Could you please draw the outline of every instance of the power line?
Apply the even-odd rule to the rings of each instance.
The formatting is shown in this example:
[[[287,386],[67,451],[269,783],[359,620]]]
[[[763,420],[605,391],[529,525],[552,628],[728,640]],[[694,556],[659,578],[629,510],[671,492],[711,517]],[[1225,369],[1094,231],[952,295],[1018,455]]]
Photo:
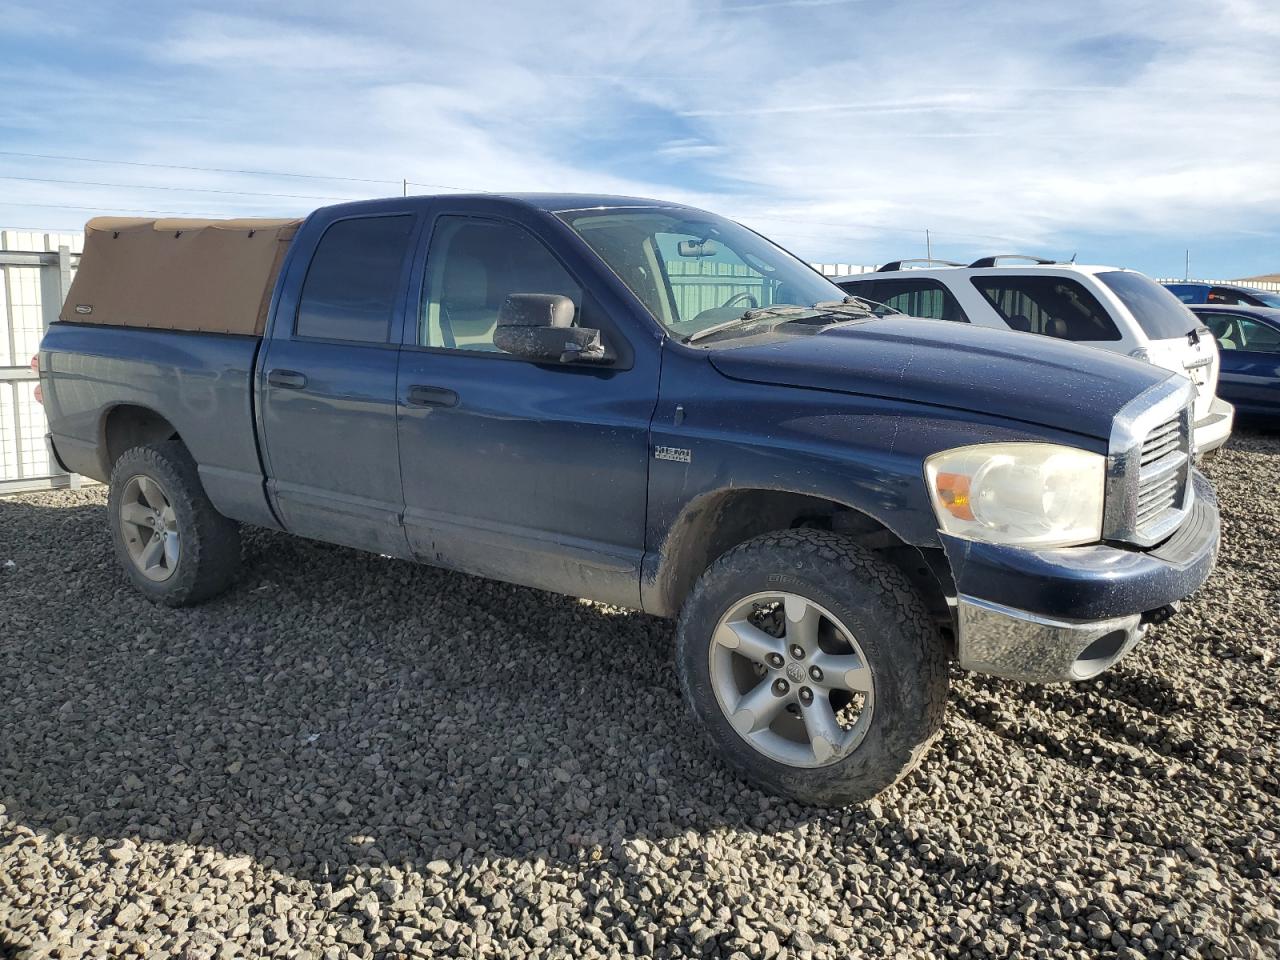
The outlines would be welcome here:
[[[106,164],[122,165],[155,168],[261,176],[267,176],[399,185],[400,179],[393,180],[344,176],[330,176],[292,172],[221,168],[111,159],[28,153],[13,151],[0,151],[0,156]]]
[[[0,175],[0,179],[25,182],[104,187],[123,189],[135,189],[209,193],[216,194],[293,199],[306,199],[340,201],[363,199],[359,197],[318,195],[302,195],[253,191],[245,191],[165,185],[136,184],[128,184],[10,175]]]
[[[294,172],[209,167],[62,155],[40,154],[15,151],[0,151],[1,156],[216,173],[405,186],[409,185],[455,191],[483,193],[492,192],[459,186],[402,179],[397,180],[323,175]],[[302,195],[256,191],[239,191],[222,189],[140,184],[120,184],[79,180],[0,175],[0,179],[17,181],[130,189],[163,190],[173,192],[194,192],[234,196],[254,196],[270,198],[346,201],[360,198],[319,195]],[[798,223],[813,226],[907,234],[918,234],[919,227],[899,227],[883,224],[848,221],[821,221],[802,216],[754,215],[742,219],[780,223]],[[1006,237],[985,234],[944,231],[934,231],[940,235],[969,240],[1007,241]],[[118,208],[48,204],[6,204],[12,205],[84,210],[109,210]],[[791,236],[825,240],[830,238],[788,232]],[[168,211],[132,210],[123,212],[147,212],[168,213]]]
[[[110,213],[140,213],[203,218],[212,215],[205,213],[196,213],[189,211],[178,211],[155,209],[146,209],[92,206],[85,206],[62,204],[35,203],[8,201],[0,201],[0,207],[25,207],[59,209],[83,211],[104,211]]]

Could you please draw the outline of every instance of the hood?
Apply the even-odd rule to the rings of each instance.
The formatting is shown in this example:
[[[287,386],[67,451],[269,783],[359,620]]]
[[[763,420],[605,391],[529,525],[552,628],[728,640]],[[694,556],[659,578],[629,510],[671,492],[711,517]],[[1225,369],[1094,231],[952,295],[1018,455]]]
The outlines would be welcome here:
[[[1023,421],[1103,439],[1109,438],[1114,415],[1122,406],[1152,385],[1171,376],[1166,370],[1113,353],[1033,334],[986,329],[955,322],[891,317],[831,328],[814,335],[776,333],[766,341],[755,340],[710,351],[710,362],[724,375],[739,380],[840,392],[935,405]]]

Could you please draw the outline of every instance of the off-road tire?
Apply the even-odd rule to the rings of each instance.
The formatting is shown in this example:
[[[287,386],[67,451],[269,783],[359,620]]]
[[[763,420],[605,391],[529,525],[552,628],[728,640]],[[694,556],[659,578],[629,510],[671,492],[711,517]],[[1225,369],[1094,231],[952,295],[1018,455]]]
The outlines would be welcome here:
[[[184,445],[175,438],[161,442],[135,447],[125,452],[117,461],[111,473],[108,510],[114,548],[127,576],[141,593],[155,602],[176,607],[197,604],[222,592],[233,582],[240,564],[241,544],[238,524],[217,512],[203,489],[195,463]],[[160,582],[148,579],[135,564],[126,548],[121,516],[121,493],[130,480],[141,474],[159,483],[169,498],[180,534],[181,548],[176,569],[168,579]]]
[[[900,570],[843,536],[815,529],[796,529],[765,534],[737,546],[716,560],[700,577],[683,606],[677,627],[676,662],[682,689],[694,715],[728,763],[755,784],[773,793],[811,805],[834,806],[867,800],[900,780],[916,766],[941,730],[948,688],[948,659],[944,641],[921,598]],[[797,767],[771,759],[755,749],[735,731],[720,706],[710,683],[709,649],[715,629],[725,611],[744,597],[782,589],[824,606],[855,635],[873,675],[874,710],[866,736],[847,756],[824,767]]]

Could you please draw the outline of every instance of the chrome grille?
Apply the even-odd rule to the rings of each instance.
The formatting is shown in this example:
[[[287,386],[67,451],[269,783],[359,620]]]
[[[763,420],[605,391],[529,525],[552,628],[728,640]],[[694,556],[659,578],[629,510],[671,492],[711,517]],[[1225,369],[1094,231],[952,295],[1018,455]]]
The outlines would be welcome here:
[[[1171,377],[1153,386],[1120,409],[1114,421],[1109,446],[1106,497],[1103,528],[1106,539],[1127,541],[1144,547],[1156,545],[1175,531],[1189,511],[1193,494],[1191,479],[1192,457],[1192,404],[1194,396],[1189,381],[1180,377]]]
[[[1157,535],[1181,514],[1189,471],[1189,442],[1187,417],[1181,412],[1153,429],[1142,444],[1139,460],[1137,504],[1135,529],[1138,535],[1145,540]]]

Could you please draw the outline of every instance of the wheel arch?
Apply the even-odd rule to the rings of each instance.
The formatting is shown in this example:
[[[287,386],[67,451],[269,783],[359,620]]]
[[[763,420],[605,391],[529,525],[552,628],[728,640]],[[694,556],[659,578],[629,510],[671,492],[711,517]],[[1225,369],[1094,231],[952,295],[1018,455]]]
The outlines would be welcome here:
[[[105,479],[110,477],[111,472],[119,458],[128,450],[137,446],[161,442],[172,438],[182,442],[179,432],[167,418],[150,408],[138,404],[124,403],[115,405],[105,410],[101,418],[99,452]]]
[[[729,488],[707,493],[686,505],[669,529],[661,547],[647,559],[642,592],[646,611],[662,616],[676,616],[698,577],[718,558],[737,545],[767,532],[806,527],[830,530],[850,537],[857,543],[880,554],[904,572],[920,592],[932,615],[944,622],[951,620],[946,596],[954,592],[942,551],[912,546],[880,520],[856,506],[822,496],[775,489],[753,488]]]

